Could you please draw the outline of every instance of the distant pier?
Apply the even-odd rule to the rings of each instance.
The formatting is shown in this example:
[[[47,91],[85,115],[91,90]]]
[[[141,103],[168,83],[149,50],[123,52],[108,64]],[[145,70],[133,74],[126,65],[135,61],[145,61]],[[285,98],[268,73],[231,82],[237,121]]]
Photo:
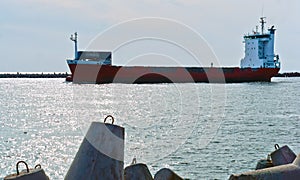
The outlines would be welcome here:
[[[71,75],[66,72],[64,73],[61,72],[59,73],[54,72],[52,73],[41,73],[43,72],[37,73],[23,73],[17,72],[15,73],[0,73],[0,78],[66,78],[66,77]]]

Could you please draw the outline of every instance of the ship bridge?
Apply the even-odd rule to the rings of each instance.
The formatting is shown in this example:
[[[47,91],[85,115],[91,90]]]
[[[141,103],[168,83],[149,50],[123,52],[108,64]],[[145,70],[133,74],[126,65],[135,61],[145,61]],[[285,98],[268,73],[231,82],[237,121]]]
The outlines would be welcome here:
[[[261,22],[260,20],[261,26],[261,32],[258,32],[258,28],[252,33],[254,34],[249,34],[244,36],[245,50],[245,56],[241,61],[241,68],[280,68],[279,55],[275,55],[274,53],[274,49],[275,31],[274,26],[270,27],[267,32],[264,32],[264,26],[266,22],[265,17],[261,17]]]
[[[106,65],[111,65],[112,63],[112,52],[102,51],[78,51],[77,46],[77,31],[76,33],[75,31],[74,36],[72,34],[70,38],[73,42],[74,40],[74,45],[75,55],[74,59],[67,59],[67,63],[70,64],[87,64]]]

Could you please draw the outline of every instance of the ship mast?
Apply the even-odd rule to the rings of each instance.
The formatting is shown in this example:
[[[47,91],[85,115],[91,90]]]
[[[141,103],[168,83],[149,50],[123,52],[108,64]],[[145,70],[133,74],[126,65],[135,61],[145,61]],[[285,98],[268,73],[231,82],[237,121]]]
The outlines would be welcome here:
[[[261,18],[260,24],[261,22],[261,33],[264,34],[264,26],[266,22],[265,19],[267,17],[261,17],[260,20]]]
[[[74,42],[75,46],[75,59],[78,59],[78,55],[77,44],[77,32],[75,32],[73,37],[73,34],[71,34],[70,40],[72,40]]]

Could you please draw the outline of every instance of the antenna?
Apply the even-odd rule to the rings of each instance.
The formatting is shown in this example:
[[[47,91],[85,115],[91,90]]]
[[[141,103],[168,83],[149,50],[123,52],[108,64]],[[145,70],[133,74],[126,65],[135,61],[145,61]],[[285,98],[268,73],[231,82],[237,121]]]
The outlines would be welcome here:
[[[261,17],[264,17],[264,0],[262,3],[262,8]]]
[[[264,26],[266,22],[265,20],[266,18],[264,15],[264,0],[262,1],[262,5],[261,18],[260,17],[261,22],[260,20],[261,26],[261,34],[264,34]]]

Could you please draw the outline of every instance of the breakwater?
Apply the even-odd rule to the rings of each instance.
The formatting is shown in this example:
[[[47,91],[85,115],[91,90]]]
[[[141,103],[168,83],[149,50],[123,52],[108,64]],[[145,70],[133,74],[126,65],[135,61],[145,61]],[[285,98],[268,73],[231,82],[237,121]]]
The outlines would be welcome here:
[[[300,77],[300,72],[290,72],[288,73],[279,73],[274,77]]]
[[[67,78],[65,77],[72,75],[68,73],[67,72],[53,73],[23,73],[17,72],[15,73],[0,73],[0,78]],[[300,77],[300,72],[290,72],[288,73],[279,73],[274,77]]]
[[[71,74],[66,73],[68,72],[62,73],[54,73],[56,72],[52,73],[22,73],[16,72],[18,73],[0,73],[0,78],[65,78]]]

